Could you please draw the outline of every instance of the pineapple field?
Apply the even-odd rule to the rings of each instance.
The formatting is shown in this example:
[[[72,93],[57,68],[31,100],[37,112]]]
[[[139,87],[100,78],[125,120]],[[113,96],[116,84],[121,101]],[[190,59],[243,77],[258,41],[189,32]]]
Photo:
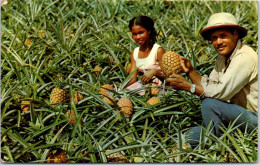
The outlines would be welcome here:
[[[213,68],[217,54],[209,42],[203,40],[199,32],[205,25],[210,15],[216,12],[230,12],[238,19],[239,23],[248,29],[248,34],[242,41],[258,52],[258,1],[174,1],[152,0],[140,1],[120,0],[9,0],[7,4],[1,6],[1,163],[8,163],[146,163],[207,163],[244,162],[257,162],[258,148],[258,131],[243,132],[231,123],[227,128],[222,128],[223,134],[219,137],[209,134],[209,128],[203,129],[199,147],[192,149],[189,144],[185,133],[189,128],[202,124],[202,119],[200,111],[201,101],[199,97],[185,91],[166,88],[164,93],[159,93],[159,89],[152,84],[144,88],[146,94],[142,96],[137,94],[141,90],[128,91],[124,89],[130,78],[129,68],[131,51],[137,46],[128,27],[129,21],[134,17],[140,15],[147,15],[154,20],[157,33],[157,42],[167,51],[173,51],[190,59],[194,67],[201,74],[209,74]]]

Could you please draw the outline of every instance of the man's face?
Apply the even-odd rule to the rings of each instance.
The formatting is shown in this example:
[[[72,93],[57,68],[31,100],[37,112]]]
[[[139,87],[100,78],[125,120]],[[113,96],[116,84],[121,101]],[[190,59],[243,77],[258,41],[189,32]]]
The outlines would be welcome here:
[[[211,34],[211,38],[210,38],[213,45],[216,51],[221,55],[225,56],[230,55],[231,51],[232,52],[236,45],[238,37],[238,34],[236,30],[233,33],[233,35],[229,30],[223,29],[217,29]]]

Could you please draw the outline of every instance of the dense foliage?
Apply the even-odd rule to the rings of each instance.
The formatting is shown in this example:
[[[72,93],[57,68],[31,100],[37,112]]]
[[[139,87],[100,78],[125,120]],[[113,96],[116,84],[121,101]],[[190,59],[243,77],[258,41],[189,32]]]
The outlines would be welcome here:
[[[134,41],[128,28],[128,21],[136,15],[147,15],[153,18],[158,35],[158,43],[163,46],[166,51],[172,50],[190,59],[197,70],[202,74],[208,74],[212,70],[217,54],[209,43],[203,40],[199,33],[206,23],[208,18],[212,13],[224,11],[234,14],[237,18],[240,24],[248,29],[248,34],[244,39],[244,43],[251,45],[257,52],[258,30],[257,1],[164,1],[156,0],[138,1],[60,0],[10,0],[7,5],[1,6],[1,158],[2,162],[47,162],[47,156],[61,151],[65,152],[67,162],[108,162],[112,159],[109,155],[115,153],[123,155],[125,159],[120,161],[141,162],[255,162],[257,158],[257,130],[250,133],[242,132],[231,124],[229,128],[224,128],[222,137],[209,136],[207,128],[203,132],[200,146],[194,149],[190,149],[184,132],[191,127],[201,124],[200,104],[202,100],[188,92],[168,89],[166,93],[160,95],[161,103],[150,106],[145,102],[151,97],[148,93],[143,97],[124,90],[122,87],[127,83],[126,79],[128,75],[124,67],[125,63],[130,60],[130,53],[137,45]],[[120,97],[127,97],[133,102],[133,116],[127,117],[117,114],[118,107],[116,102]],[[54,87],[65,89],[69,97],[63,102],[54,106],[50,105],[50,94]],[[112,91],[117,99],[112,105],[106,103],[99,91],[103,84],[114,84],[116,90]],[[67,110],[74,110],[77,122],[72,125],[66,115]],[[22,101],[29,101],[29,110],[21,110]],[[75,90],[82,95],[83,99],[75,102]],[[208,59],[200,62],[199,58],[206,55]],[[100,71],[94,68],[100,66]]]

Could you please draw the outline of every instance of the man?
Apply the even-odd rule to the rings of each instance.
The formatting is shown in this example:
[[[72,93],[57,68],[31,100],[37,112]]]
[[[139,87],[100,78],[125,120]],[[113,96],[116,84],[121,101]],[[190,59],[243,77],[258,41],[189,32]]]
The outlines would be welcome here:
[[[182,71],[185,72],[192,82],[187,81],[183,76],[175,74],[172,75],[166,80],[170,86],[176,89],[181,89],[189,91],[198,95],[203,99],[201,109],[204,126],[208,126],[211,121],[212,131],[218,137],[221,133],[219,126],[225,125],[225,126],[237,119],[235,124],[240,126],[239,128],[243,129],[247,126],[250,131],[257,127],[258,95],[258,57],[256,52],[248,46],[244,45],[241,41],[242,38],[247,35],[247,30],[243,27],[238,25],[235,17],[229,13],[216,13],[211,16],[208,21],[206,27],[202,29],[200,33],[204,39],[211,41],[212,44],[219,55],[217,58],[215,66],[209,76],[201,76],[196,72],[187,58],[182,57]],[[202,127],[198,126],[190,129],[187,133],[189,138],[191,139],[190,144],[194,147],[198,145],[200,131]]]

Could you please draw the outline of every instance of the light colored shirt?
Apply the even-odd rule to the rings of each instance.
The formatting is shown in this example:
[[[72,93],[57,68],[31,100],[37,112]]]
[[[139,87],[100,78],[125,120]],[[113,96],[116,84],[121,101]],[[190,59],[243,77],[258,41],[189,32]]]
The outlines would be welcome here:
[[[236,104],[243,107],[248,110],[258,112],[258,56],[256,52],[250,47],[246,45],[242,44],[241,40],[238,40],[236,47],[233,52],[229,59],[225,62],[227,57],[219,55],[216,61],[215,67],[208,77],[207,75],[202,76],[201,83],[204,89],[204,93],[201,96],[201,98],[208,97],[214,98],[223,101],[229,102],[233,104]]]
[[[146,71],[144,70],[155,69],[160,70],[159,62],[158,61],[157,56],[157,52],[158,50],[161,46],[156,43],[155,43],[152,48],[149,54],[146,58],[139,58],[138,55],[140,47],[135,48],[134,50],[134,54],[133,56],[136,63],[136,65],[139,71],[144,72]]]

